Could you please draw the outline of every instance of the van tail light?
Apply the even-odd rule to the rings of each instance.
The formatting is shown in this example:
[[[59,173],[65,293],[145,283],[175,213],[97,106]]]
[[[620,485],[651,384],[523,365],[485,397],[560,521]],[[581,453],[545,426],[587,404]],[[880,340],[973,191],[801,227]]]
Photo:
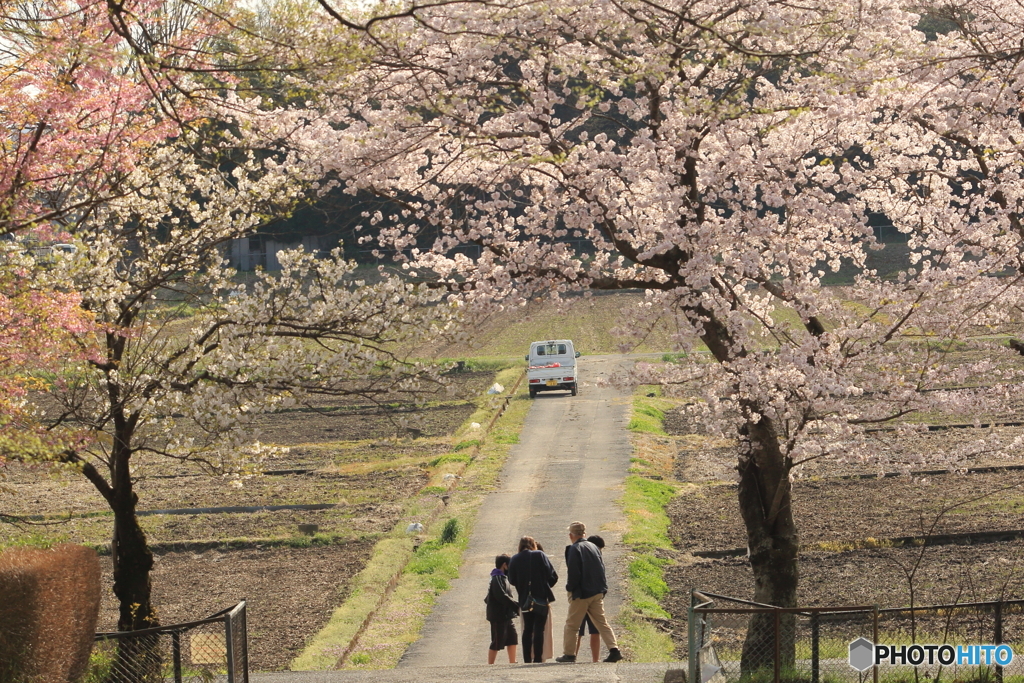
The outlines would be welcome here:
[[[563,381],[573,381],[573,377],[565,377],[564,376]]]
[[[530,378],[529,383],[533,384],[536,383],[540,383],[540,380],[538,379],[531,379]]]

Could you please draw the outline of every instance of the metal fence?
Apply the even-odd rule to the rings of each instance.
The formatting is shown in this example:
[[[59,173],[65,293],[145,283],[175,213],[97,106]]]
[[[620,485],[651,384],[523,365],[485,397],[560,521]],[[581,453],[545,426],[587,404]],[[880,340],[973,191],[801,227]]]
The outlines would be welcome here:
[[[988,652],[971,646],[1007,644],[1016,653],[1024,646],[1024,600],[1014,600],[886,609],[869,606],[781,608],[715,594],[692,591],[688,618],[688,680],[692,683],[855,683],[917,683],[926,679],[931,683],[999,683],[1024,680],[1024,655],[1003,666]],[[876,645],[887,646],[893,655],[876,665],[851,666],[851,646],[872,648],[867,661],[875,663]]]
[[[175,683],[221,681],[228,683],[248,683],[248,661],[246,615],[246,600],[234,606],[198,621],[127,632],[96,633],[90,668],[82,683]]]

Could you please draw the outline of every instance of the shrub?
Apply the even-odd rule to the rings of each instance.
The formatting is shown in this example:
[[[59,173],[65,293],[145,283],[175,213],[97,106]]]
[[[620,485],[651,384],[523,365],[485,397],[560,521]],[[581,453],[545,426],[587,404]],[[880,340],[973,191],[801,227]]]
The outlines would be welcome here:
[[[19,683],[23,681],[72,682],[80,679],[89,663],[100,603],[100,567],[95,551],[82,546],[63,544],[50,549],[32,548],[11,548],[0,554],[0,651],[0,680]]]
[[[445,524],[442,529],[440,537],[440,542],[443,544],[449,544],[454,542],[458,537],[461,530],[459,520],[456,518],[450,518]]]

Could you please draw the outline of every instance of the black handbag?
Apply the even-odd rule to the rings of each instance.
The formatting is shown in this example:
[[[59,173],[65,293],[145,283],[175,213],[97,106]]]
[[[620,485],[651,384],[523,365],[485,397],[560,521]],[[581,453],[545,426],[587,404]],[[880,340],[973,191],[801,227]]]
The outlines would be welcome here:
[[[533,557],[531,554],[530,578],[528,584],[528,597],[525,606],[522,607],[522,612],[533,612],[535,607],[547,607],[550,603],[546,600],[537,598],[532,595],[532,571]]]

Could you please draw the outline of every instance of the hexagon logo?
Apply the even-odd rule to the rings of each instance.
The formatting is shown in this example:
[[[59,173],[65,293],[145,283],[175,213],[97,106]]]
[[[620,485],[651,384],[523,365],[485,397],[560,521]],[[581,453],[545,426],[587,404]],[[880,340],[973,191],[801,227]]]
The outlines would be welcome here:
[[[874,665],[874,644],[866,638],[862,637],[852,641],[849,645],[849,665],[859,672],[865,671]]]

